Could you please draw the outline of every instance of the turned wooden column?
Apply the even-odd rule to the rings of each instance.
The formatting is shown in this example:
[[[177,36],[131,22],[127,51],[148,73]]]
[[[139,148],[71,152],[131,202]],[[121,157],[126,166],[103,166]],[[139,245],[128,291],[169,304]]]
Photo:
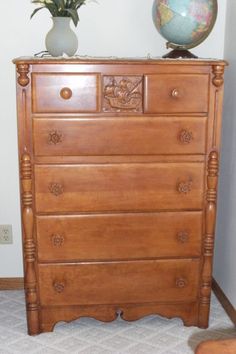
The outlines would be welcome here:
[[[219,164],[217,151],[212,151],[209,156],[208,165],[207,187],[207,191],[206,198],[207,202],[205,216],[206,220],[205,225],[204,254],[203,255],[203,264],[202,281],[200,293],[200,302],[199,323],[200,328],[207,328],[208,326],[209,315],[210,305],[211,287],[212,277],[213,255],[214,247],[215,225],[216,217],[216,208],[217,190],[218,174]]]
[[[36,285],[37,283],[35,267],[35,262],[36,248],[33,235],[34,229],[34,224],[32,204],[32,175],[31,160],[29,154],[23,154],[21,161],[21,176],[22,198],[22,213],[24,236],[23,244],[24,246],[25,275],[25,284],[26,302],[28,322],[28,330],[29,334],[37,334],[40,332],[39,327],[39,322],[38,303]]]

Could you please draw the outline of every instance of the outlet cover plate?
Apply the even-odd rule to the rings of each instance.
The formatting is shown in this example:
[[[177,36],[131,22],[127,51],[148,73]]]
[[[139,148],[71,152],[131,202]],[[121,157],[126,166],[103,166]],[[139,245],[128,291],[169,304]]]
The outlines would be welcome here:
[[[0,244],[13,244],[12,226],[13,225],[0,225]]]

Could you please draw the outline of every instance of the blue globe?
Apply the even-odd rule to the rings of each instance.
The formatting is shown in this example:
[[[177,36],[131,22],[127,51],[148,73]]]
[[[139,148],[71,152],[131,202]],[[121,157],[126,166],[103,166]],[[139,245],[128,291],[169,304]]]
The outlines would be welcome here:
[[[168,47],[188,49],[195,47],[203,41],[210,33],[216,21],[218,8],[217,4],[217,0],[154,0],[153,15],[154,22],[159,32],[169,43]]]

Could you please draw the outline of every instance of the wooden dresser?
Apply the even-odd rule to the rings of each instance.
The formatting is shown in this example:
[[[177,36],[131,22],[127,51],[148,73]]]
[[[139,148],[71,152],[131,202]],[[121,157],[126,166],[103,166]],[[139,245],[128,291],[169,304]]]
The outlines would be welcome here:
[[[19,58],[15,60],[17,72],[17,87],[19,143],[25,284],[29,335],[52,330],[57,321],[70,321],[83,316],[90,316],[102,321],[112,321],[119,315],[126,320],[136,320],[146,315],[157,314],[170,318],[181,317],[185,325],[194,325],[204,328],[208,327],[215,225],[220,134],[225,62],[213,60],[67,60]]]

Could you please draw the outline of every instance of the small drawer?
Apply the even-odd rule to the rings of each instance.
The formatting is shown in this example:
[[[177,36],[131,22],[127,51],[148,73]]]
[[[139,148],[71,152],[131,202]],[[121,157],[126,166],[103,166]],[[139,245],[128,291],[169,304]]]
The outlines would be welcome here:
[[[197,300],[200,269],[198,259],[192,260],[174,260],[144,261],[138,261],[102,263],[66,264],[52,264],[38,265],[40,298],[42,306],[59,305],[79,305],[112,304],[137,303],[181,301],[193,301]]]
[[[156,75],[154,74],[145,76],[145,96],[144,109],[145,113],[204,113],[208,112],[208,103],[209,79],[208,75],[196,74],[197,75],[170,74]]]
[[[52,73],[34,73],[32,76],[32,109],[34,113],[69,113],[92,112],[97,112],[99,109],[99,74],[74,74]]]
[[[101,118],[75,119],[49,119],[40,118],[34,119],[33,129],[34,137],[34,145],[35,155],[40,156],[72,156],[123,155],[192,154],[204,154],[206,141],[206,117],[171,117],[149,118],[133,117],[131,118],[109,118],[105,119]]]
[[[77,212],[128,211],[144,211],[170,209],[202,209],[203,204],[204,178],[204,163],[152,163],[126,164],[81,165],[35,165],[35,180],[36,210],[39,212]]]
[[[150,258],[171,257],[200,257],[201,251],[202,223],[202,212],[165,212],[161,213],[142,213],[86,215],[66,216],[40,216],[36,217],[38,255],[39,261],[49,262],[58,261],[62,262],[77,261],[102,260],[146,259]]]

